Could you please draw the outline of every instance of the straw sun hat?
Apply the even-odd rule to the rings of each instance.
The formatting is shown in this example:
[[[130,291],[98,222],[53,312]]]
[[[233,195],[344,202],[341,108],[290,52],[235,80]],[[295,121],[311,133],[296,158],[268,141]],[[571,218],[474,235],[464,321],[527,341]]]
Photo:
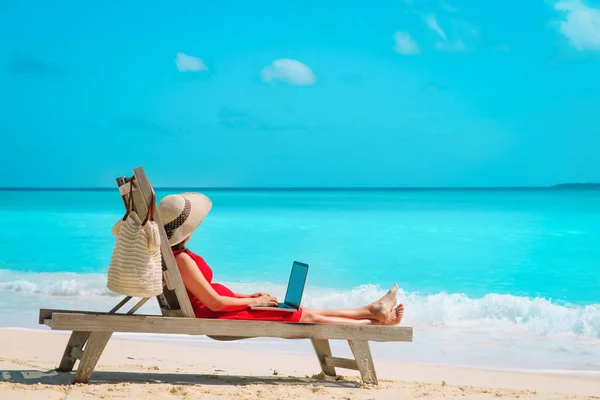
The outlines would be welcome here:
[[[200,193],[182,193],[165,196],[159,203],[157,207],[157,211],[161,219],[171,246],[175,245],[180,243],[193,233],[195,229],[199,226],[210,210],[212,206],[211,200],[206,196]]]

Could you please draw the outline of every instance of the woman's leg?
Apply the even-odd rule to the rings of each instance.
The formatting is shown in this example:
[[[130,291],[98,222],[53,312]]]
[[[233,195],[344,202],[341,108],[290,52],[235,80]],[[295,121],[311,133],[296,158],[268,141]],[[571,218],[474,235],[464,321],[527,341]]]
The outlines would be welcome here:
[[[303,312],[299,322],[311,323],[330,324],[343,324],[366,325],[380,325],[379,321],[375,321],[370,319],[352,319],[348,318],[336,317],[324,315],[314,313],[312,310],[303,309]]]
[[[303,309],[303,312],[299,322],[329,324],[343,324],[366,325],[395,325],[399,324],[402,318],[404,309],[403,305],[399,305],[399,306],[391,310],[388,314],[385,320],[347,318],[336,316],[324,315],[309,309]],[[343,310],[337,310],[339,311],[344,312]]]
[[[397,298],[397,284],[382,297],[382,298],[375,302],[359,308],[351,309],[337,309],[315,310],[309,310],[313,313],[318,315],[325,316],[359,320],[367,319],[382,322],[386,322],[388,318],[388,315],[395,305]]]
[[[335,309],[313,310],[308,310],[309,311],[317,315],[332,317],[351,319],[358,320],[365,319],[374,320],[378,320],[368,308],[368,305],[363,307],[354,309]],[[306,310],[308,309],[304,308],[302,309]]]

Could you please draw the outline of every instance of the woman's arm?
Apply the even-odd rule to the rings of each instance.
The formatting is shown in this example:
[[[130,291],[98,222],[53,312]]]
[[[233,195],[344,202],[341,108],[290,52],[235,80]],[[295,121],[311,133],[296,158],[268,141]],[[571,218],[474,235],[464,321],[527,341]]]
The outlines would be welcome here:
[[[236,298],[219,295],[213,288],[200,271],[194,261],[186,253],[180,253],[176,259],[185,287],[200,300],[207,307],[213,311],[220,311],[227,307],[238,306],[252,307],[255,306],[275,306],[278,304],[275,298],[267,295],[253,298]]]
[[[236,297],[241,298],[254,298],[259,297],[265,295],[269,295],[266,293],[260,292],[249,295],[242,294],[236,293],[234,293]]]

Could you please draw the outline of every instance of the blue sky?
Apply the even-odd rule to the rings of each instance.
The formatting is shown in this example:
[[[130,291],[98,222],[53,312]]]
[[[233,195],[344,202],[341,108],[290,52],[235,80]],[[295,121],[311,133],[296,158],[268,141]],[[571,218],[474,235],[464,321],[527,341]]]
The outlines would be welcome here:
[[[132,168],[143,164],[155,186],[463,186],[544,185],[568,181],[600,181],[600,73],[600,1],[522,1],[406,0],[373,2],[353,1],[110,1],[105,2],[0,0],[0,186],[112,186],[115,176],[130,173]]]

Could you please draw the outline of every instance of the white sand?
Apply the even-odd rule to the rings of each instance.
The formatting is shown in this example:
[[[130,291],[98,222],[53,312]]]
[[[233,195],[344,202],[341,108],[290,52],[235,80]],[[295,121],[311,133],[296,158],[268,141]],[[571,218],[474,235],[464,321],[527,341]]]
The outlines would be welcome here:
[[[344,379],[328,380],[308,378],[321,371],[314,355],[294,355],[242,350],[225,343],[209,347],[169,342],[115,338],[110,340],[89,385],[70,385],[72,374],[54,372],[68,339],[68,333],[0,329],[0,400],[39,399],[209,399],[242,398],[279,399],[303,398],[326,399],[445,399],[450,398],[473,399],[600,399],[600,379],[598,375],[578,376],[510,372],[463,368],[425,366],[375,361],[381,384],[377,387],[362,387],[354,371],[338,370]]]

